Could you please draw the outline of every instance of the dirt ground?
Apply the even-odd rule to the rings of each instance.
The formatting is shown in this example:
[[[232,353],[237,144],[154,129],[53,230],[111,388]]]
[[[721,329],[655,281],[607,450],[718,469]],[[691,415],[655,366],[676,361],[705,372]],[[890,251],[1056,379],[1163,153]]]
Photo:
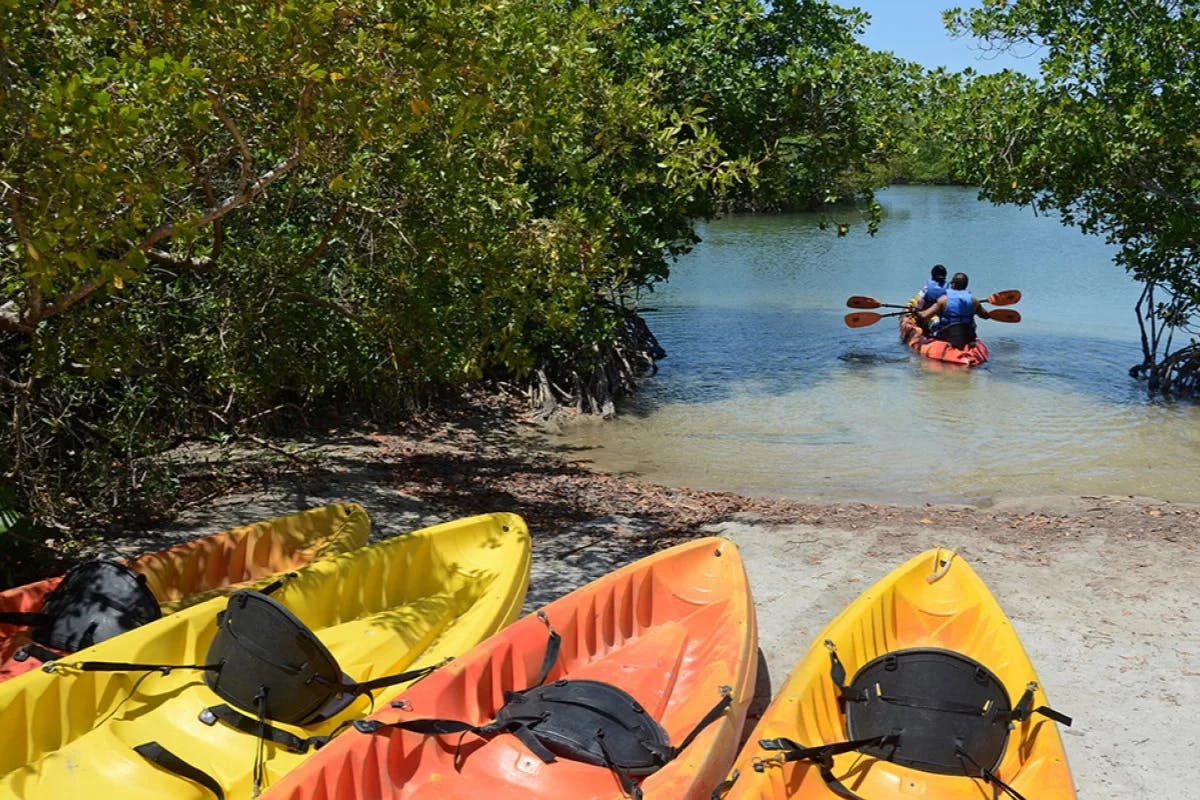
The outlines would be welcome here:
[[[825,505],[665,487],[592,472],[572,453],[555,450],[504,409],[475,406],[386,432],[334,431],[309,442],[275,442],[279,450],[238,455],[202,451],[185,454],[192,466],[190,506],[171,524],[109,540],[99,550],[126,554],[327,502],[353,499],[368,508],[376,540],[467,514],[504,510],[522,514],[533,533],[535,554],[527,611],[653,550],[699,535],[726,535],[739,545],[754,589],[765,675],[747,727],[826,622],[867,587],[903,561],[934,545],[955,548],[979,572],[1014,622],[1054,707],[1076,719],[1063,733],[1080,798],[1184,797],[1199,776],[1200,723],[1194,710],[1200,706],[1200,507],[1127,497],[1027,498],[984,509],[964,506]],[[220,473],[219,489],[205,477]]]

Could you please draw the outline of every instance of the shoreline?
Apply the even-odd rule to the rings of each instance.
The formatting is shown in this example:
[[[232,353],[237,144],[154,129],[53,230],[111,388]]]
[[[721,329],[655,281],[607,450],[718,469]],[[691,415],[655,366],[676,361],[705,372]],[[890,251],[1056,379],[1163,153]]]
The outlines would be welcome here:
[[[1200,553],[1200,506],[1133,497],[1035,497],[1006,499],[992,506],[829,503],[750,497],[647,483],[632,477],[598,474],[535,434],[534,427],[500,405],[462,409],[388,430],[341,430],[297,442],[274,442],[317,455],[311,463],[275,457],[275,469],[251,470],[263,453],[218,454],[227,469],[247,468],[244,484],[218,497],[198,496],[171,524],[107,539],[91,552],[124,555],[340,499],[360,502],[371,516],[373,541],[458,517],[489,511],[511,511],[525,517],[534,539],[534,560],[525,612],[643,555],[693,537],[722,534],[739,545],[751,579],[760,631],[760,680],[746,732],[823,626],[852,599],[900,563],[932,546],[952,547],[979,572],[1017,628],[1054,706],[1077,721],[1063,736],[1080,797],[1171,796],[1186,777],[1161,770],[1161,763],[1187,764],[1200,730],[1188,708],[1200,703]],[[206,465],[204,451],[187,455]]]

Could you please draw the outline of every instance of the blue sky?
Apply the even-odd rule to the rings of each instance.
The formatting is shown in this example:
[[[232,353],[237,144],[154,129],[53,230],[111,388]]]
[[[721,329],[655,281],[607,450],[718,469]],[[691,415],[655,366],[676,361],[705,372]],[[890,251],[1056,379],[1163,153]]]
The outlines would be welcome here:
[[[871,14],[872,19],[861,41],[874,50],[892,51],[899,57],[920,63],[927,67],[945,66],[957,72],[969,66],[979,73],[990,73],[1009,68],[1034,76],[1038,75],[1038,56],[1030,47],[1018,48],[1011,53],[987,52],[975,39],[953,39],[942,25],[941,12],[955,6],[966,8],[980,5],[972,0],[838,0],[835,4],[845,7],[857,7]]]

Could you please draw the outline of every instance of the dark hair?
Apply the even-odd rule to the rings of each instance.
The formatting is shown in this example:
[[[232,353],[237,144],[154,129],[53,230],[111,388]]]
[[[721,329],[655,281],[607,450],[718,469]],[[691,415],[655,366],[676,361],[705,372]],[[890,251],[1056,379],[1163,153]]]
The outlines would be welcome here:
[[[947,275],[947,270],[945,266],[941,264],[935,264],[931,270],[931,278],[939,282],[944,282]]]
[[[957,272],[951,279],[950,285],[952,289],[961,290],[967,288],[969,279],[966,273],[961,272]]]

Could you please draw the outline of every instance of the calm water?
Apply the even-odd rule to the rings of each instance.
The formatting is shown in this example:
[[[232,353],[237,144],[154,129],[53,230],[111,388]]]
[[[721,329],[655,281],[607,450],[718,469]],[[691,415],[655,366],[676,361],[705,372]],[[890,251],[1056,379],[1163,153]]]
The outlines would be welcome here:
[[[1152,401],[1126,370],[1142,358],[1133,306],[1140,290],[1111,260],[1111,247],[1030,211],[978,202],[972,189],[897,186],[880,194],[886,220],[874,238],[859,230],[840,240],[810,215],[733,217],[703,226],[701,244],[674,267],[671,280],[647,299],[649,323],[669,355],[615,422],[580,424],[560,437],[601,470],[641,474],[652,481],[745,493],[841,501],[986,503],[1000,498],[1060,494],[1131,494],[1195,501],[1200,480],[1200,407]],[[977,370],[941,366],[917,357],[901,344],[891,318],[858,330],[843,325],[846,297],[860,293],[888,302],[905,303],[939,262],[968,273],[977,296],[1013,288],[1022,290],[1022,324],[978,323],[992,360]]]

